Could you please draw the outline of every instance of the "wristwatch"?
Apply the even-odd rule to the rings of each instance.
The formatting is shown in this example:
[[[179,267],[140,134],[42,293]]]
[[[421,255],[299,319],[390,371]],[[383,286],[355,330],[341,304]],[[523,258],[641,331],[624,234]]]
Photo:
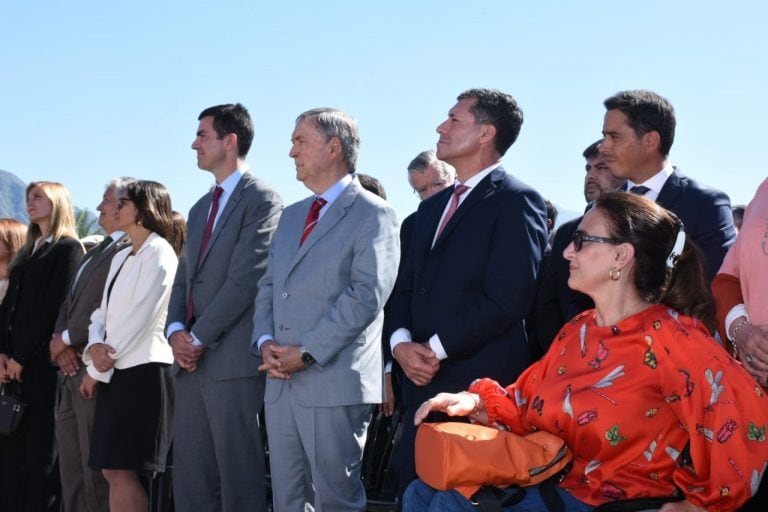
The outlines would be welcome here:
[[[315,362],[315,360],[311,354],[307,350],[303,345],[299,345],[299,351],[301,360],[305,367],[309,366]]]

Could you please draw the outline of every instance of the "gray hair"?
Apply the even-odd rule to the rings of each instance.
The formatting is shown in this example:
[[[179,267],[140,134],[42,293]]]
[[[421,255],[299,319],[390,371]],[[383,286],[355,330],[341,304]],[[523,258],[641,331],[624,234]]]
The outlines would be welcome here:
[[[110,180],[106,185],[105,189],[113,188],[117,196],[118,195],[122,195],[125,191],[128,185],[137,180],[132,177],[117,177]]]
[[[418,154],[410,163],[407,168],[409,173],[416,172],[423,172],[429,168],[434,168],[441,183],[450,183],[454,181],[455,177],[455,169],[449,164],[437,158],[434,150],[427,150]]]
[[[304,120],[311,119],[327,141],[331,140],[333,137],[337,137],[340,141],[345,162],[350,173],[355,171],[360,142],[358,127],[354,118],[339,110],[331,108],[315,108],[307,111],[299,115],[296,120],[296,124]]]

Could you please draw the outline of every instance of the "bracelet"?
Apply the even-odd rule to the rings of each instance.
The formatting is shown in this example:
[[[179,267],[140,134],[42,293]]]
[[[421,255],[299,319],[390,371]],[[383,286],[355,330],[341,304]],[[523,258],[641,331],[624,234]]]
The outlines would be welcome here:
[[[733,328],[732,333],[728,338],[734,348],[734,352],[736,352],[738,348],[736,341],[736,338],[739,332],[746,327],[751,325],[751,323],[748,319],[744,318]]]
[[[469,413],[469,416],[478,416],[480,412],[479,411],[480,401],[479,397],[476,399],[474,394],[471,393],[466,391],[463,391],[459,394],[464,394],[470,396],[474,402],[474,406],[473,410]]]

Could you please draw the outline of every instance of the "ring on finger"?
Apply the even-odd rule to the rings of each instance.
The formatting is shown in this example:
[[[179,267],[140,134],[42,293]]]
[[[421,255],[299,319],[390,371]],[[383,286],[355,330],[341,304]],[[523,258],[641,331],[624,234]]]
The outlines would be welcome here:
[[[751,365],[753,362],[753,357],[751,353],[747,353],[746,356],[746,362]]]

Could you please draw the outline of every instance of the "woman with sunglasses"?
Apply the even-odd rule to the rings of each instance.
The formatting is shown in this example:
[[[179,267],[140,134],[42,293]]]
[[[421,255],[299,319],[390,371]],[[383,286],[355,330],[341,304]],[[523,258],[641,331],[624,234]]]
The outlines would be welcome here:
[[[30,221],[26,231],[26,241],[12,261],[7,292],[0,306],[0,382],[13,383],[28,406],[17,429],[11,436],[0,436],[0,511],[39,511],[53,501],[56,491],[58,476],[54,470],[54,414],[57,379],[56,367],[51,365],[48,348],[60,307],[65,297],[76,267],[85,252],[77,238],[73,208],[69,192],[61,183],[39,181],[30,183],[26,189],[27,211]]]
[[[89,463],[94,470],[101,470],[109,485],[109,505],[112,512],[143,511],[148,510],[148,499],[140,478],[164,471],[168,447],[169,404],[171,393],[166,367],[173,362],[172,352],[163,332],[171,289],[177,265],[177,256],[181,248],[180,231],[174,225],[170,196],[163,185],[152,181],[136,181],[127,185],[124,196],[118,199],[117,228],[130,236],[131,246],[113,256],[100,307],[92,314],[88,343],[82,355],[88,370],[79,390],[86,399],[96,399]]]
[[[555,488],[567,511],[586,511],[610,501],[648,497],[670,498],[663,511],[736,510],[755,492],[768,461],[768,399],[748,373],[711,338],[705,325],[713,325],[713,305],[704,281],[701,262],[678,217],[645,198],[619,191],[602,195],[582,220],[563,256],[570,261],[569,286],[592,297],[596,308],[578,315],[563,327],[544,358],[525,371],[517,382],[505,388],[487,378],[475,381],[465,393],[438,395],[424,403],[416,414],[417,424],[434,409],[521,434],[543,430],[562,437],[574,452],[573,468]],[[406,490],[403,511],[474,510],[470,503],[455,491],[437,492],[418,480]],[[528,488],[524,501],[503,511],[548,510],[537,488]],[[691,462],[682,455],[688,449]]]

